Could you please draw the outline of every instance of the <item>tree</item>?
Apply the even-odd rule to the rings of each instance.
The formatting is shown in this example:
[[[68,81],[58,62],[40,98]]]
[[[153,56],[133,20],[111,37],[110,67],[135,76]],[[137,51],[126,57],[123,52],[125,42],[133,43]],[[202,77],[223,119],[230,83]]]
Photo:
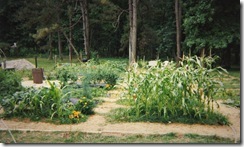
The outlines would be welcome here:
[[[39,48],[44,48],[43,46],[49,46],[48,49],[49,55],[49,59],[52,59],[54,46],[53,43],[57,43],[56,45],[58,49],[60,59],[62,59],[62,39],[61,34],[58,29],[52,27],[56,25],[56,24],[60,26],[62,25],[62,21],[61,20],[63,12],[62,6],[63,7],[64,6],[62,2],[55,0],[51,1],[45,0],[27,0],[22,3],[24,4],[20,6],[20,7],[17,13],[14,14],[15,18],[19,21],[21,25],[21,29],[23,29],[22,33],[26,33],[27,38],[31,36],[36,35],[36,42],[39,46]],[[44,44],[39,42],[49,42],[45,45]],[[39,35],[37,34],[40,33],[44,33],[44,34]],[[42,30],[44,30],[46,29],[45,34]]]
[[[69,21],[69,39],[70,41],[68,49],[69,47],[69,60],[71,64],[72,62],[72,45],[71,47],[72,41],[72,18],[73,14],[72,11],[72,7],[70,6],[67,7],[68,10],[67,10]]]
[[[85,53],[87,57],[87,59],[90,59],[91,56],[90,51],[90,45],[89,26],[88,10],[88,5],[87,0],[81,0],[80,2],[82,14],[83,22],[83,29],[84,43],[84,47]]]
[[[181,7],[180,0],[175,0],[175,10],[176,26],[176,41],[177,51],[176,56],[177,54],[176,61],[179,62],[181,55]]]
[[[86,55],[90,58],[91,50],[103,57],[126,57],[129,49],[129,60],[130,64],[136,62],[136,59],[143,57],[146,60],[159,58],[165,60],[174,58],[179,59],[182,53],[186,54],[199,55],[203,52],[221,56],[223,64],[226,65],[230,63],[227,59],[231,58],[235,59],[239,59],[240,49],[240,3],[227,0],[197,0],[199,1],[191,0],[187,1],[177,0],[172,1],[152,0],[130,0],[126,1],[116,0],[64,0],[60,1],[56,0],[28,0],[22,1],[4,0],[0,2],[0,47],[5,48],[8,50],[7,55],[16,55],[15,53],[19,51],[23,53],[50,53],[50,59],[55,52],[61,58],[63,54],[69,53],[71,62],[72,56],[72,50],[79,57],[79,49],[83,48]],[[14,51],[6,48],[17,40],[19,49]],[[41,38],[36,43],[33,37],[34,33],[38,38],[38,32]],[[65,47],[64,36],[67,41],[67,47]],[[58,28],[52,28],[57,24]]]
[[[239,50],[240,38],[240,3],[237,1],[222,0],[221,2],[217,0],[201,0],[197,1],[191,0],[184,3],[184,16],[183,23],[185,39],[184,42],[185,49],[190,48],[192,54],[199,54],[204,55],[208,50],[211,54],[216,54],[222,56],[222,60],[230,60],[226,62],[231,63],[230,58],[226,58],[225,55],[220,55],[222,54],[231,55],[230,51],[225,51],[234,47]]]
[[[15,56],[20,54],[20,52],[19,48],[21,44],[21,38],[25,38],[21,28],[22,25],[16,18],[13,14],[17,14],[16,13],[23,4],[23,1],[5,0],[0,0],[0,47],[6,54],[6,56],[13,55]],[[10,47],[12,45],[13,45],[14,42],[17,42],[18,48],[11,49],[14,52],[10,51]]]
[[[129,17],[130,27],[129,44],[129,63],[132,64],[136,62],[136,49],[137,45],[136,47],[137,39],[137,0],[129,0]]]

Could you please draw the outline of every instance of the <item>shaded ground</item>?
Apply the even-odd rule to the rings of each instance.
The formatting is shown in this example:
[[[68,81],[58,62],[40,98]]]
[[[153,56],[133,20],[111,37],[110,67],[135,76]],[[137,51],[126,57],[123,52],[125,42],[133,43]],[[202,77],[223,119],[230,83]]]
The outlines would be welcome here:
[[[79,131],[87,133],[100,133],[106,135],[114,135],[119,136],[129,134],[135,134],[148,135],[159,134],[161,135],[173,132],[179,134],[185,134],[190,133],[202,135],[215,135],[221,137],[230,138],[236,141],[240,139],[240,109],[227,106],[227,105],[222,104],[222,101],[219,101],[220,107],[219,111],[228,117],[232,125],[230,126],[218,126],[206,125],[194,124],[192,125],[176,123],[167,124],[157,123],[138,122],[128,123],[111,123],[106,121],[104,114],[108,113],[110,110],[121,107],[126,107],[115,103],[120,98],[120,91],[113,90],[109,92],[108,97],[101,98],[104,102],[95,108],[95,114],[89,117],[87,121],[83,123],[68,125],[57,125],[48,123],[40,122],[34,122],[15,120],[4,120],[5,124],[7,125],[10,130],[35,131]],[[24,81],[22,84],[25,86],[45,86],[45,81],[42,85],[38,84],[35,84],[31,81]],[[0,130],[5,130],[7,129],[4,125],[0,123]]]

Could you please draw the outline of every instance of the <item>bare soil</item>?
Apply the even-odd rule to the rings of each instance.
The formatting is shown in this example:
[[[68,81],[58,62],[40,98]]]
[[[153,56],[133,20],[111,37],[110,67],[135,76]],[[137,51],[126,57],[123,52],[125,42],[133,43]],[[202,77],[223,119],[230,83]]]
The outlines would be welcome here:
[[[133,134],[147,135],[151,135],[156,134],[161,135],[173,132],[179,135],[191,133],[193,134],[206,135],[215,135],[221,137],[230,138],[236,141],[240,140],[241,133],[240,122],[240,109],[232,107],[222,104],[222,101],[218,101],[221,107],[217,110],[228,117],[231,123],[231,126],[223,126],[207,125],[195,124],[191,125],[187,124],[174,123],[164,124],[160,123],[138,122],[128,123],[130,122],[122,123],[111,123],[107,121],[104,115],[113,109],[121,107],[126,107],[115,103],[120,98],[120,91],[113,90],[108,92],[109,97],[102,98],[104,102],[95,108],[95,114],[89,117],[87,121],[82,123],[77,124],[65,125],[57,125],[49,123],[41,122],[35,122],[15,120],[4,120],[5,124],[7,125],[10,130],[31,131],[79,131],[87,133],[100,133],[104,135],[114,135],[119,136]],[[30,81],[26,81],[22,83],[25,86],[33,86],[37,85]],[[0,130],[5,130],[7,129],[0,121]]]

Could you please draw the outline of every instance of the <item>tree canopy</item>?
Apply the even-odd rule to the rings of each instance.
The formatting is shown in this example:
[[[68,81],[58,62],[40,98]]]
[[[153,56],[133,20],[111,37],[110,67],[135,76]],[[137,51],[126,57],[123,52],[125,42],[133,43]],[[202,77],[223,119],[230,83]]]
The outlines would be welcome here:
[[[125,57],[129,58],[130,28],[129,1],[113,0],[51,0],[25,0],[21,1],[7,0],[0,0],[0,48],[4,50],[7,56],[24,56],[36,54],[49,54],[69,55],[71,50],[76,49],[77,53],[86,53],[88,47],[92,57],[96,55],[103,57]],[[179,42],[181,47],[181,55],[184,54],[200,55],[200,51],[204,49],[206,55],[217,55],[221,57],[224,65],[228,66],[229,63],[223,60],[233,57],[240,58],[240,4],[238,1],[222,0],[191,0],[187,1],[177,0],[179,3],[178,9],[180,9],[179,17],[180,31],[180,40],[176,41],[177,30],[175,1],[168,0],[164,1],[160,0],[135,0],[137,6],[136,23],[137,27],[136,36],[136,58],[139,59],[170,59],[174,60],[177,55],[177,42]],[[13,50],[9,47],[16,41],[19,48]],[[85,3],[87,1],[87,12],[82,10]],[[88,22],[87,24],[83,22],[86,14]],[[88,40],[87,44],[84,44],[84,40]],[[83,29],[89,28],[86,33]],[[73,48],[69,47],[72,42]]]

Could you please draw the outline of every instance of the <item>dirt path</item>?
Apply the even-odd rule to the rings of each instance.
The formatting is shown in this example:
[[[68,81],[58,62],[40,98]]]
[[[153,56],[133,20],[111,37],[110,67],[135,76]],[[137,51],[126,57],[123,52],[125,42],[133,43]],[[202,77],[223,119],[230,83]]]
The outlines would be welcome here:
[[[190,133],[202,135],[215,135],[221,137],[230,138],[234,140],[240,140],[240,109],[230,107],[219,102],[220,106],[220,112],[228,117],[232,124],[231,126],[219,126],[203,125],[197,124],[191,125],[176,123],[167,124],[157,123],[138,122],[128,123],[108,123],[103,115],[107,113],[111,110],[120,107],[124,107],[124,106],[116,104],[116,102],[119,98],[119,91],[109,91],[109,97],[101,98],[105,101],[95,108],[95,114],[89,117],[87,121],[83,123],[68,125],[56,125],[48,123],[40,122],[29,122],[9,120],[4,120],[5,124],[7,125],[10,130],[33,131],[80,131],[88,133],[101,133],[105,135],[119,135],[117,136],[128,134],[139,134],[144,135],[161,134],[165,134],[173,132],[179,134],[183,134]],[[0,121],[0,130],[7,130],[6,129]]]

